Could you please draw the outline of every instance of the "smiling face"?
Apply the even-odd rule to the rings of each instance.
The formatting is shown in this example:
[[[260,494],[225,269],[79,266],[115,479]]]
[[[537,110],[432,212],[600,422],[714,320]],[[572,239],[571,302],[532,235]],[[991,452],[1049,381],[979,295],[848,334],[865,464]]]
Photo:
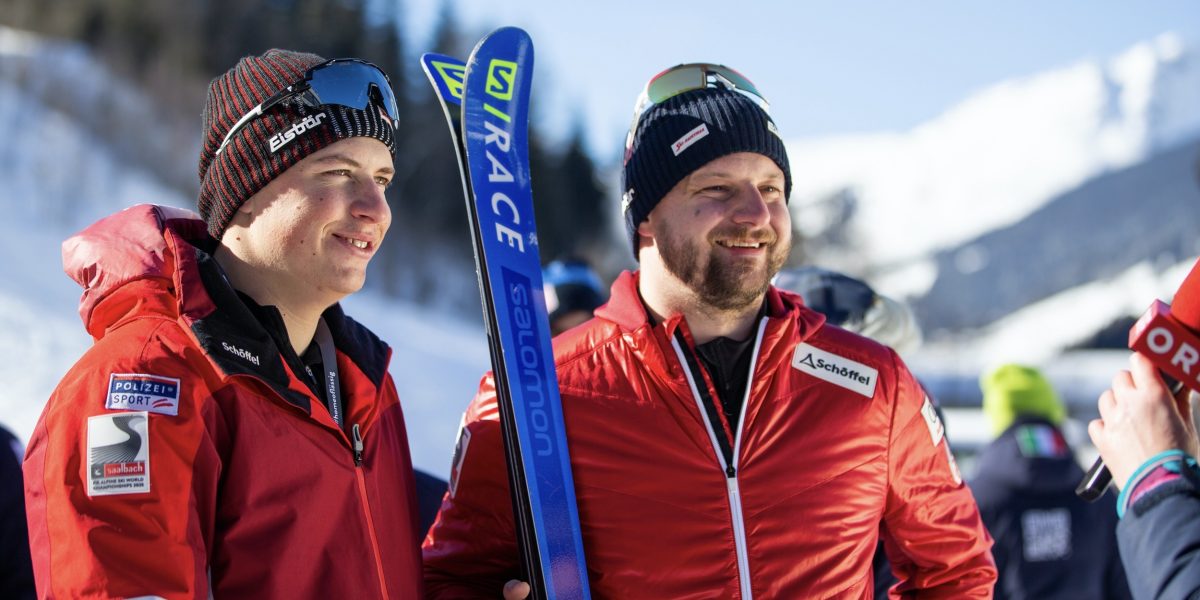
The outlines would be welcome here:
[[[772,159],[756,153],[736,153],[713,160],[680,181],[658,204],[638,227],[644,276],[656,277],[657,270],[649,265],[662,263],[662,284],[673,298],[692,297],[706,307],[722,311],[742,310],[760,303],[774,276],[786,261],[791,246],[791,223],[784,193],[785,181],[783,173]]]
[[[371,138],[353,137],[336,142],[302,159],[245,202],[239,209],[220,243],[235,259],[222,261],[235,287],[262,303],[299,310],[322,310],[364,286],[367,264],[377,251],[391,223],[391,212],[383,193],[394,175],[392,158],[385,144]]]

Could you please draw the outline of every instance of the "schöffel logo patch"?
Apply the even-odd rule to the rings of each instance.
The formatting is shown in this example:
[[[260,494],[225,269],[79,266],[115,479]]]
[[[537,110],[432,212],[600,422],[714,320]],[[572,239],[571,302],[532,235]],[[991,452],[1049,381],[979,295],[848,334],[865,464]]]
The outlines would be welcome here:
[[[178,415],[180,379],[150,374],[126,374],[112,373],[110,377],[109,389],[105,406],[109,410],[146,411],[173,416]]]
[[[87,439],[87,493],[88,497],[150,492],[150,453],[149,449],[148,412],[137,412],[99,415],[88,418]]]
[[[679,156],[682,152],[708,135],[709,131],[706,124],[702,124],[688,132],[672,144],[671,148],[675,156]]]
[[[870,398],[874,396],[879,371],[864,364],[822,350],[802,342],[796,348],[792,362],[793,367],[803,372]]]

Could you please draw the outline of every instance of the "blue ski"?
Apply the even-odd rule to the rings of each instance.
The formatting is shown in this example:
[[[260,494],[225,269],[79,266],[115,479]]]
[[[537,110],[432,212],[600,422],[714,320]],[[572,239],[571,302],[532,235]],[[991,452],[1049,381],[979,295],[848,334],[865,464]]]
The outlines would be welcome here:
[[[426,54],[421,61],[443,104],[456,145],[473,233],[476,260],[505,444],[519,545],[534,599],[590,599],[572,475],[549,332],[533,208],[528,152],[528,114],[533,64],[533,47],[528,35],[518,28],[502,28],[485,37],[476,47],[466,65],[447,56]]]

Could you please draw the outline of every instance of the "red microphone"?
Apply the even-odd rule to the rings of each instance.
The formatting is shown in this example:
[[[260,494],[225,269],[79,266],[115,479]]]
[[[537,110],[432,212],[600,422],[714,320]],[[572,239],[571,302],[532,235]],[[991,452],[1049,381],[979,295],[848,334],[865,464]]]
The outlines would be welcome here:
[[[1177,394],[1185,386],[1200,393],[1200,261],[1197,261],[1178,289],[1170,306],[1157,299],[1130,329],[1128,348],[1148,358],[1158,369],[1173,394]],[[1094,501],[1103,495],[1111,481],[1111,474],[1101,459],[1097,459],[1076,489],[1076,494],[1087,501]]]

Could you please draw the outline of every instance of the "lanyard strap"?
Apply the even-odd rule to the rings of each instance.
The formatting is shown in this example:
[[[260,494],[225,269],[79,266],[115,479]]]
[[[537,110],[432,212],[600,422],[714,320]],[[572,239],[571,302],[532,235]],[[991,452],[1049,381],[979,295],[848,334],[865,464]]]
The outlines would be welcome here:
[[[327,404],[331,416],[339,429],[344,428],[344,418],[340,393],[340,384],[336,360],[336,354],[331,333],[323,318],[318,320],[315,338],[321,354]]]

